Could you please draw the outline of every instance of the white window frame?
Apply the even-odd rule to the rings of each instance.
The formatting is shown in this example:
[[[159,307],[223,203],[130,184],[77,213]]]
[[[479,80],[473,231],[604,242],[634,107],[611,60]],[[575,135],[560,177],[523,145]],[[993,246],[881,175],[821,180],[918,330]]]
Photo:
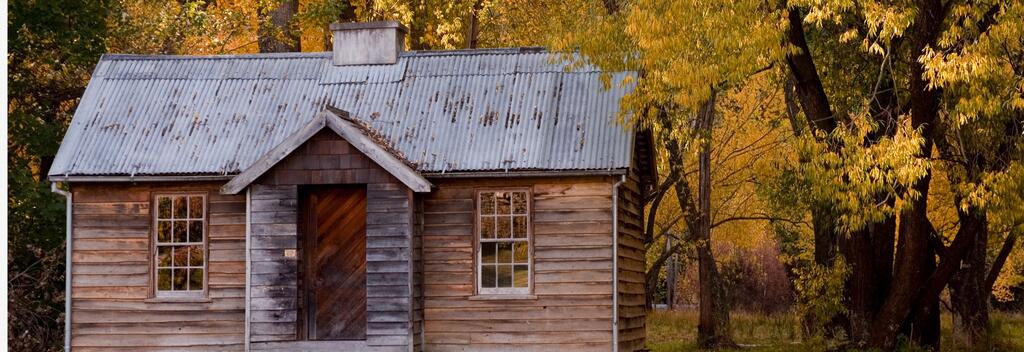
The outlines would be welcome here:
[[[152,229],[150,238],[151,248],[150,263],[152,284],[149,286],[154,298],[185,298],[208,297],[209,263],[209,198],[207,192],[178,192],[176,193],[157,193],[152,196]],[[200,245],[203,253],[203,261],[202,266],[186,266],[182,267],[174,266],[172,257],[172,276],[174,268],[182,268],[186,270],[203,269],[203,288],[196,290],[173,290],[173,281],[171,290],[159,290],[159,270],[164,267],[159,266],[159,247],[183,247]],[[201,242],[159,242],[159,225],[162,221],[171,222],[173,227],[173,221],[201,221],[203,228],[203,237]],[[171,211],[173,215],[173,201],[174,197],[186,197],[186,218],[176,218],[164,219],[160,218],[159,207],[161,198],[170,198],[172,203]],[[201,218],[192,218],[190,209],[191,203],[188,198],[200,197],[203,205],[203,212]]]
[[[476,189],[474,193],[474,245],[475,253],[474,258],[475,286],[477,295],[531,295],[534,288],[534,247],[532,222],[533,210],[533,193],[531,188],[519,188],[484,188]],[[521,192],[526,194],[526,227],[527,235],[525,239],[518,238],[500,239],[485,239],[481,237],[481,219],[487,214],[481,214],[481,203],[480,196],[484,193],[499,193],[502,192]],[[527,287],[483,287],[482,282],[483,265],[482,260],[482,244],[492,242],[526,242],[528,247],[528,258],[527,262],[528,282]],[[498,215],[491,215],[497,220]]]

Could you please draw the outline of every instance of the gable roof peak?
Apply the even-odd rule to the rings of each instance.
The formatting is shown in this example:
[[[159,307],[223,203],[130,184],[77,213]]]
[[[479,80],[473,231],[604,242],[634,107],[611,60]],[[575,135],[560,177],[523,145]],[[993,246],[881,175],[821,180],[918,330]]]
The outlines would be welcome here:
[[[394,154],[385,147],[379,144],[367,131],[364,126],[360,126],[343,110],[328,106],[325,110],[315,116],[311,121],[266,153],[252,165],[233,178],[221,188],[221,194],[237,194],[284,159],[298,148],[323,129],[328,128],[340,136],[411,190],[418,193],[429,192],[433,185],[428,181],[399,156]]]

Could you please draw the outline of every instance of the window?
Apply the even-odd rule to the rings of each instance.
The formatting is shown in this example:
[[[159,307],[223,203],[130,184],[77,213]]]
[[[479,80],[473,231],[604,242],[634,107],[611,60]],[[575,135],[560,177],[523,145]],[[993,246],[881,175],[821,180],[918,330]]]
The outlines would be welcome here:
[[[205,194],[190,194],[186,195],[156,195],[155,231],[154,250],[155,286],[156,297],[174,296],[189,296],[200,295],[204,292],[206,279],[206,261]]]
[[[478,265],[478,294],[529,294],[532,282],[531,265],[530,210],[529,192],[525,190],[503,191],[488,191],[478,191],[478,208],[477,224],[479,244],[477,261]]]

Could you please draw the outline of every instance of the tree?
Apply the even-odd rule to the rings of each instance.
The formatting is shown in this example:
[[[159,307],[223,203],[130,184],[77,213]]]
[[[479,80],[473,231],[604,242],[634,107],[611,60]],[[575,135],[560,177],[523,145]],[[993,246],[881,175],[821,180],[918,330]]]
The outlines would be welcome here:
[[[556,42],[555,48],[580,51],[587,61],[608,70],[634,70],[640,73],[635,79],[636,89],[622,104],[630,111],[658,111],[664,115],[643,114],[641,121],[681,131],[699,157],[702,144],[694,117],[711,95],[740,84],[761,65],[783,64],[793,78],[793,95],[805,120],[798,123],[802,142],[797,173],[815,227],[815,260],[819,266],[837,266],[840,253],[849,269],[844,305],[849,315],[832,318],[835,325],[849,331],[856,345],[891,348],[903,333],[916,343],[938,347],[938,296],[977,237],[968,224],[947,246],[936,246],[934,227],[927,217],[930,181],[933,167],[932,153],[947,122],[943,118],[950,92],[927,71],[928,52],[957,53],[960,47],[992,32],[992,23],[1020,26],[1004,12],[1005,3],[986,4],[930,1],[829,3],[795,1],[774,9],[763,4],[645,1],[592,3],[584,1],[563,7],[562,32],[569,34]],[[1001,111],[1018,111],[1014,104],[1001,104]],[[785,43],[782,50],[772,49],[772,40]],[[669,147],[669,156],[675,164],[686,159],[673,156]],[[1019,90],[1010,89],[1008,96],[1019,96]],[[942,260],[937,262],[934,254],[942,252]],[[673,120],[693,123],[665,124]],[[1009,63],[1018,57],[1005,55]]]
[[[841,63],[820,70],[857,73],[848,69],[849,63],[834,56],[845,43],[873,56],[883,65],[882,73],[892,77],[854,97],[875,105],[881,87],[891,86],[898,126],[909,124],[914,133],[907,134],[898,130],[890,136],[877,125],[868,124],[868,134],[883,135],[877,142],[868,143],[868,150],[894,142],[909,148],[895,148],[893,155],[910,155],[904,161],[923,166],[923,173],[917,168],[906,168],[892,175],[914,176],[878,179],[857,174],[848,161],[834,169],[847,180],[868,180],[862,185],[885,184],[898,192],[885,192],[857,190],[854,198],[848,195],[822,197],[838,201],[840,226],[844,221],[850,225],[849,237],[855,242],[862,237],[858,230],[890,222],[893,215],[899,218],[898,238],[892,275],[896,278],[888,287],[866,290],[863,286],[871,281],[855,279],[864,267],[853,266],[852,292],[872,291],[876,304],[868,305],[852,327],[869,326],[853,332],[856,343],[881,348],[892,348],[901,332],[922,345],[938,347],[938,296],[978,238],[976,228],[984,228],[983,221],[966,222],[947,247],[936,245],[934,228],[927,217],[932,149],[939,142],[949,122],[942,118],[951,94],[930,70],[934,53],[954,54],[967,44],[987,35],[1002,24],[1019,27],[1018,19],[1004,14],[1005,3],[986,4],[928,1],[910,3],[886,3],[860,2],[853,4],[792,3],[789,8],[790,42],[800,50],[786,62],[797,78],[797,92],[804,100],[821,102],[824,90],[813,86],[829,87],[813,66],[801,65],[797,57],[817,57],[829,63]],[[895,197],[894,208],[883,202],[883,212],[861,216],[856,207],[874,203],[859,201],[879,198],[887,193]],[[838,130],[822,131],[832,136],[848,133],[849,128],[870,120],[857,116],[873,109],[866,107],[851,110],[849,122],[839,121]],[[814,25],[813,34],[826,49],[817,51],[792,39],[806,31],[802,26],[805,21]],[[802,104],[810,122],[828,118],[813,104]],[[902,168],[893,163],[872,163],[877,166],[875,174],[883,175]],[[851,251],[851,255],[868,257],[867,245]],[[836,154],[836,143],[830,143],[825,155]],[[978,215],[982,210],[968,208],[963,212]],[[848,205],[839,198],[859,200]],[[935,253],[941,253],[941,262],[935,263]],[[843,90],[830,93],[842,97]],[[817,188],[828,189],[828,185],[819,184]],[[842,142],[843,147],[856,145]]]
[[[12,1],[8,6],[9,13],[8,100],[8,175],[8,272],[9,346],[12,350],[59,351],[63,342],[64,256],[65,244],[63,198],[50,192],[46,176],[61,139],[94,64],[105,48],[104,42],[109,33],[105,19],[112,3],[104,0],[71,0],[58,2]]]
[[[637,72],[635,90],[623,100],[623,108],[636,114],[635,122],[640,128],[649,127],[659,130],[668,155],[671,179],[679,178],[674,188],[677,201],[683,211],[690,239],[696,247],[700,277],[700,322],[698,326],[698,343],[705,347],[733,345],[729,333],[729,318],[724,289],[711,248],[712,211],[712,132],[716,123],[716,96],[744,84],[751,75],[766,69],[781,51],[778,47],[779,38],[778,19],[771,13],[757,10],[764,3],[753,1],[711,3],[649,0],[623,3],[610,2],[600,3],[586,2],[563,5],[583,10],[564,10],[568,16],[575,16],[581,11],[590,16],[563,19],[569,27],[565,38],[555,43],[555,48],[561,50],[578,49],[586,61],[609,71],[627,70]],[[699,162],[696,193],[681,172],[687,153],[696,152]],[[713,14],[734,12],[761,14],[765,16],[721,17]]]
[[[994,280],[1017,240],[1012,229],[1019,226],[1019,220],[1005,214],[1008,209],[996,204],[1006,204],[1007,186],[1015,182],[1010,166],[1020,161],[1024,127],[1024,99],[1019,94],[1024,77],[1024,30],[1019,19],[1024,11],[1019,3],[997,4],[987,8],[962,7],[957,10],[966,12],[952,15],[959,38],[944,52],[927,50],[921,60],[926,68],[926,74],[934,86],[944,88],[948,102],[947,116],[936,139],[936,145],[950,184],[957,186],[952,195],[960,224],[956,236],[970,236],[972,241],[965,253],[964,264],[951,280],[950,287],[951,299],[956,318],[958,336],[969,346],[986,346],[988,342],[988,301]],[[998,248],[1001,253],[996,256],[991,267],[987,266],[990,229],[997,229],[1010,233]],[[973,62],[986,63],[973,69],[965,66]],[[990,224],[990,215],[999,219],[996,224]]]
[[[106,52],[145,54],[217,54],[254,52],[258,50],[257,29],[252,26],[255,20],[257,10],[255,2],[208,2],[204,0],[174,1],[162,2],[142,0],[115,0],[111,5],[116,16],[108,15],[106,19],[110,33],[106,40]]]
[[[298,10],[299,0],[258,0],[259,4],[258,11],[258,40],[260,52],[293,52],[300,51],[301,46],[299,33],[293,20]]]

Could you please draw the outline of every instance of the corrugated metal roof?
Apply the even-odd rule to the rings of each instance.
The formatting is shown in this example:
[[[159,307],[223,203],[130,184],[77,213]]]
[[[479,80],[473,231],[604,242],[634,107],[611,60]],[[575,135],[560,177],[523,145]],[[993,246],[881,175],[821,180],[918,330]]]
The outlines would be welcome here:
[[[404,53],[394,65],[332,66],[329,53],[304,53],[216,56],[165,56],[105,55],[96,68],[49,174],[53,176],[74,175],[135,175],[234,174],[245,168],[330,105],[341,109],[372,126],[424,172],[540,170],[594,170],[628,168],[633,134],[616,122],[620,99],[631,87],[602,87],[600,72],[590,66],[569,72],[548,53],[531,48]],[[615,82],[627,73],[614,73]]]

